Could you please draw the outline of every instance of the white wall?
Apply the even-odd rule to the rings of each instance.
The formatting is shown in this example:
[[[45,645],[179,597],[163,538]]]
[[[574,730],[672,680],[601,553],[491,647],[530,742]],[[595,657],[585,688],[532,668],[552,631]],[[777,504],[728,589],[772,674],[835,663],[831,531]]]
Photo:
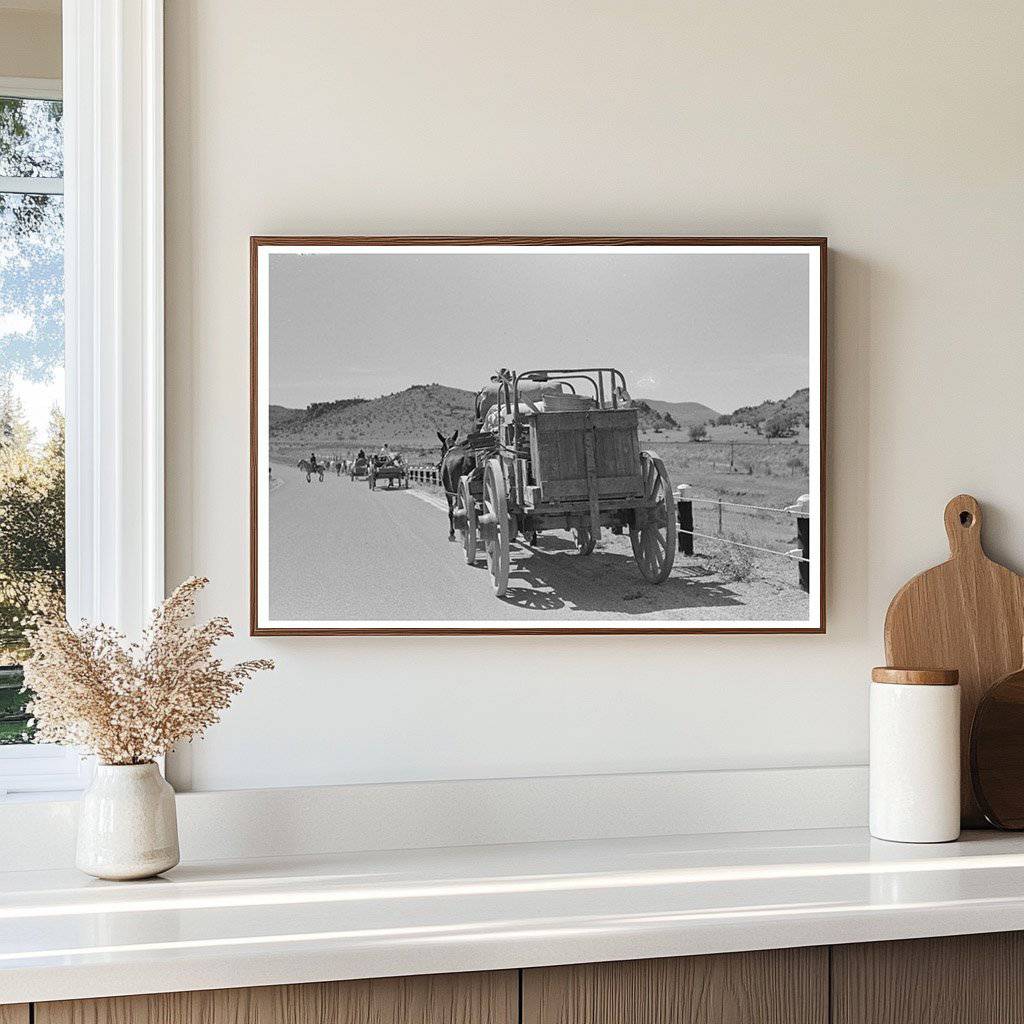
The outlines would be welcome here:
[[[239,639],[230,653],[276,657],[279,671],[256,681],[191,757],[192,784],[198,789],[536,774],[862,763],[866,756],[866,680],[881,656],[881,624],[889,596],[909,574],[945,557],[942,505],[963,489],[985,502],[989,550],[1019,569],[1024,567],[1024,483],[1018,457],[1024,442],[1019,392],[1024,362],[1022,167],[1024,163],[1024,7],[1018,3],[940,5],[913,1],[721,3],[304,0],[295,4],[233,0],[167,0],[168,582],[199,571],[213,578],[204,610],[228,613],[243,634],[247,617],[247,238],[254,233],[826,234],[831,240],[829,627],[825,637]]]
[[[62,74],[60,0],[0,0],[0,77],[60,79]]]

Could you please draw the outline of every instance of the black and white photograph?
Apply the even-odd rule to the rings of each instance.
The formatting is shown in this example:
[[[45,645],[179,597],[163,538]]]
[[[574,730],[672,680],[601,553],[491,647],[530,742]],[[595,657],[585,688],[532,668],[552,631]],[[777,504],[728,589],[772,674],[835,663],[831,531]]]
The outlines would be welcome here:
[[[252,629],[253,633],[820,631],[823,627],[822,501],[824,241],[817,239],[294,239],[252,238]]]

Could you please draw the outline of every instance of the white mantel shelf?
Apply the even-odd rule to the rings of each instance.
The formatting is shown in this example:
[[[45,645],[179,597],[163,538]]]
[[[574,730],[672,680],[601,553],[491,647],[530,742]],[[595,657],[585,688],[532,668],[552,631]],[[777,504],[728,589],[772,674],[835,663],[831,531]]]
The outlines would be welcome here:
[[[126,884],[101,883],[69,870],[0,873],[0,1003],[521,967],[1024,929],[1024,836],[968,832],[958,844],[908,846],[872,841],[860,828],[809,831],[535,843],[182,864],[158,880]]]

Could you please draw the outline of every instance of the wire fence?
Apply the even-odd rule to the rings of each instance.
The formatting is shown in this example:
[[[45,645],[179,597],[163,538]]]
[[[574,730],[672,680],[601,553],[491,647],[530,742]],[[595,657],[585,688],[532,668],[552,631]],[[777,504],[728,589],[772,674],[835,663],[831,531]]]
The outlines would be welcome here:
[[[801,495],[794,505],[783,507],[757,505],[688,495],[689,486],[684,484],[676,487],[679,551],[685,556],[693,556],[695,552],[694,538],[778,557],[797,562],[799,584],[806,593],[810,588],[811,566],[810,533],[810,498],[808,494]],[[723,534],[723,517],[725,509],[736,510],[737,514],[758,514],[765,513],[795,517],[799,548],[784,551],[733,539]],[[717,511],[717,535],[694,530],[694,504],[709,506],[709,511]]]

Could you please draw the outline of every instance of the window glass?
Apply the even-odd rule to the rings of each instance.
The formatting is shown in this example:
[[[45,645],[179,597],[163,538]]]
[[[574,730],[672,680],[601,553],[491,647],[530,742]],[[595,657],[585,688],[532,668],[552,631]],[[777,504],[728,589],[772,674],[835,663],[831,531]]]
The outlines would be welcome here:
[[[63,269],[64,201],[61,193],[61,103],[53,101],[0,98],[0,745],[30,741],[32,728],[26,712],[20,663],[31,649],[30,615],[46,597],[63,596],[65,557],[64,534],[64,378]]]
[[[63,152],[62,105],[60,101],[0,97],[0,176],[15,177],[36,177],[59,178],[63,176]]]

